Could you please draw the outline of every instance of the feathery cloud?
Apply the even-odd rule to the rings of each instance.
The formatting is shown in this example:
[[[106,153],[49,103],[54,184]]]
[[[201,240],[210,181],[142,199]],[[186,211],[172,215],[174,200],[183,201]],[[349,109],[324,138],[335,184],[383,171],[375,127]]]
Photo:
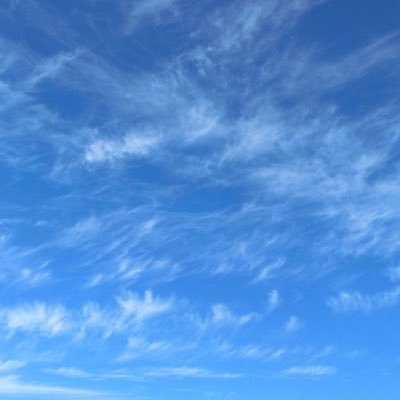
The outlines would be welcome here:
[[[291,367],[282,372],[284,375],[293,376],[301,376],[316,377],[333,375],[337,372],[336,368],[330,366],[318,365],[313,365],[311,366],[299,366]]]
[[[328,306],[334,311],[339,313],[362,312],[369,312],[380,309],[396,306],[400,301],[400,287],[396,287],[393,289],[377,293],[370,295],[361,293],[357,291],[349,292],[340,292],[336,297],[331,297],[328,301]]]

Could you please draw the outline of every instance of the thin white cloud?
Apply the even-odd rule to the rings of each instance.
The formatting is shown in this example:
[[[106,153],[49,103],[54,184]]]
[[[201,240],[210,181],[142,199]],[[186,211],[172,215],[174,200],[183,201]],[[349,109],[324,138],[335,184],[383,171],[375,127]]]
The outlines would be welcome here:
[[[171,347],[169,343],[162,341],[148,341],[141,337],[137,336],[133,336],[128,338],[128,344],[127,348],[124,353],[117,357],[117,361],[126,361],[138,358],[145,356],[154,356],[158,357],[163,355],[170,351]]]
[[[0,329],[4,330],[9,336],[19,332],[41,335],[51,337],[68,334],[78,339],[83,339],[90,332],[101,334],[105,339],[113,334],[124,333],[130,329],[142,327],[147,320],[156,318],[168,312],[174,311],[174,300],[170,298],[164,299],[153,295],[152,291],[147,290],[141,298],[137,293],[127,292],[117,298],[114,304],[106,306],[101,306],[95,302],[89,302],[80,307],[69,309],[61,305],[55,305],[38,302],[20,305],[13,307],[0,309]]]
[[[27,80],[24,84],[25,85],[24,89],[27,90],[33,89],[36,85],[45,80],[53,78],[61,72],[60,70],[78,57],[80,53],[79,50],[71,53],[62,53],[50,58],[44,60],[43,62],[39,63]]]
[[[394,289],[377,293],[370,295],[363,294],[357,291],[349,292],[342,292],[328,300],[328,306],[334,311],[339,313],[360,312],[370,312],[376,310],[395,306],[400,303],[400,287],[395,287]]]
[[[337,372],[336,368],[331,366],[319,365],[313,365],[311,366],[297,366],[291,367],[283,371],[283,374],[289,376],[297,376],[316,377],[333,375]]]
[[[224,304],[219,303],[212,305],[211,310],[206,316],[202,317],[197,314],[189,314],[189,318],[200,330],[205,331],[209,329],[217,329],[229,327],[240,327],[254,321],[260,317],[257,313],[236,314],[231,311],[229,307]]]
[[[0,372],[10,371],[24,367],[27,363],[25,361],[15,360],[8,360],[0,362]]]
[[[256,314],[252,313],[240,315],[234,315],[231,311],[226,305],[222,304],[215,304],[212,306],[211,319],[211,323],[217,325],[235,325],[240,326],[246,324],[250,322],[256,318]]]
[[[120,140],[100,139],[90,144],[85,151],[85,160],[90,163],[103,162],[107,161],[110,162],[129,156],[134,157],[143,157],[147,155],[158,146],[160,140],[159,137],[153,136],[142,136],[134,134],[128,134]]]
[[[238,378],[242,376],[241,374],[223,373],[216,372],[206,369],[201,368],[185,367],[171,367],[169,368],[161,368],[153,369],[149,370],[144,373],[145,376],[170,378],[172,377],[187,378],[201,378],[224,379],[233,379]]]
[[[45,269],[46,265],[43,266],[36,269],[29,268],[25,268],[21,269],[20,274],[18,281],[22,284],[29,287],[33,287],[43,283],[49,281],[51,277],[50,271]]]
[[[121,308],[123,314],[125,318],[133,318],[138,321],[143,321],[147,319],[167,312],[171,310],[174,303],[172,299],[165,300],[154,296],[151,290],[147,290],[144,294],[143,299],[139,298],[138,296],[130,292],[125,295],[118,298],[117,300]]]
[[[278,308],[281,302],[281,297],[278,291],[279,290],[273,289],[275,290],[270,291],[268,295],[267,302],[267,308],[268,312],[271,312]]]
[[[133,32],[143,21],[149,18],[155,19],[161,14],[166,11],[171,10],[177,0],[148,0],[144,2],[132,2],[131,8],[128,12],[128,16],[124,34],[129,34]]]
[[[22,381],[18,376],[6,376],[4,377],[0,377],[0,395],[22,395],[29,396],[33,395],[50,396],[61,396],[69,398],[78,398],[87,397],[94,398],[103,396],[105,393],[83,389],[60,386],[55,386],[36,383],[30,383]]]
[[[82,339],[91,331],[97,331],[102,333],[103,337],[107,338],[111,335],[124,332],[141,327],[147,320],[156,318],[174,310],[174,300],[171,298],[164,299],[153,295],[153,291],[147,290],[142,299],[137,293],[127,292],[117,298],[117,306],[105,308],[94,302],[90,302],[84,305],[80,319],[77,320],[76,327],[79,328],[78,339]]]
[[[72,367],[59,367],[61,368],[53,369],[47,369],[46,371],[53,374],[67,377],[72,378],[88,378],[93,376],[93,375],[83,370]]]
[[[393,267],[388,269],[388,275],[391,280],[391,281],[396,282],[400,282],[400,267]]]
[[[18,331],[21,331],[37,333],[51,337],[65,333],[69,327],[69,322],[67,312],[64,307],[57,305],[49,305],[42,303],[34,303],[32,304],[27,304],[13,308],[6,308],[0,309],[0,318],[1,316],[0,326],[11,334]]]
[[[285,260],[283,259],[278,259],[278,260],[265,266],[260,269],[254,281],[255,282],[259,282],[264,281],[268,279],[271,279],[276,276],[277,273],[282,269],[285,264]]]
[[[296,316],[291,316],[286,323],[284,328],[286,333],[294,333],[300,330],[304,325],[304,323]]]
[[[60,239],[61,245],[70,246],[77,245],[77,244],[81,245],[89,239],[93,239],[101,230],[101,222],[95,216],[89,216],[91,217],[84,218],[75,223],[74,225],[64,230],[62,234]]]

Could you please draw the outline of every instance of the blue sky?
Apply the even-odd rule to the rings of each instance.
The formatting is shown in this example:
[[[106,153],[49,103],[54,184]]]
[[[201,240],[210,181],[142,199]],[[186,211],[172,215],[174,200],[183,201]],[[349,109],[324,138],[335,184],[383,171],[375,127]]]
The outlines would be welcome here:
[[[396,399],[399,391],[400,353],[398,344],[400,295],[400,101],[400,2],[392,0],[251,0],[247,1],[119,0],[2,0],[0,12],[0,399],[25,399],[250,400]]]

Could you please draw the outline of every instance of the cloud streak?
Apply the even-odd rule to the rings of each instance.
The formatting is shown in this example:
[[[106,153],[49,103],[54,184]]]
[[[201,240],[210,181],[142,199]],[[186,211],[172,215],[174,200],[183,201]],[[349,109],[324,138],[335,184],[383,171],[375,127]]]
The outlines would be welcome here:
[[[366,313],[381,309],[393,307],[397,305],[400,301],[400,287],[396,287],[393,289],[377,293],[370,295],[361,293],[357,291],[349,292],[340,292],[336,297],[331,297],[328,301],[328,306],[334,311],[340,313],[362,312],[366,312]]]

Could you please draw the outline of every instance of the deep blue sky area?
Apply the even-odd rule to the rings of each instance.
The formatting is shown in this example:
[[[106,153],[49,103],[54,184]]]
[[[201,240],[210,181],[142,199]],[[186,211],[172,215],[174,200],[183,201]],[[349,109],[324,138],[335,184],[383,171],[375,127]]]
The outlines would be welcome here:
[[[0,8],[0,399],[209,400],[394,400],[399,398],[400,266],[400,1],[391,0],[219,0],[2,0]]]

